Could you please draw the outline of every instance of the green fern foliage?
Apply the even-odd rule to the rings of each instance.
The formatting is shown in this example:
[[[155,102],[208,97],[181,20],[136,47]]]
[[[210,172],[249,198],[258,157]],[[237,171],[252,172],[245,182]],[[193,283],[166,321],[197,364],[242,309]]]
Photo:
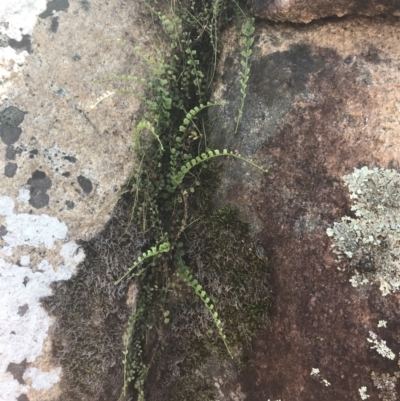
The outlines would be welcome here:
[[[206,108],[208,107],[217,106],[222,106],[226,103],[218,102],[213,103],[211,102],[207,102],[207,104],[199,104],[201,105],[195,107],[186,114],[186,116],[183,121],[179,128],[179,131],[185,133],[189,125],[193,122],[194,117],[197,115]]]
[[[240,74],[240,83],[241,87],[240,91],[241,95],[241,102],[236,121],[235,134],[237,134],[238,129],[243,113],[243,109],[246,96],[246,90],[250,72],[249,61],[252,51],[251,47],[254,41],[253,35],[255,30],[254,23],[254,18],[250,18],[245,22],[242,34],[244,37],[242,42],[245,48],[241,53],[242,58],[241,62],[242,70]]]
[[[163,52],[154,51],[150,54],[140,47],[133,48],[148,67],[144,78],[125,75],[111,77],[114,87],[113,93],[128,93],[136,91],[144,106],[143,115],[133,131],[134,151],[139,165],[131,176],[125,191],[132,195],[132,220],[136,227],[140,227],[150,249],[141,254],[115,283],[134,278],[138,284],[137,306],[128,320],[123,353],[124,377],[123,396],[135,396],[138,401],[158,399],[211,401],[215,390],[204,383],[200,384],[201,394],[193,395],[193,391],[185,387],[183,392],[179,390],[169,395],[152,398],[152,370],[157,371],[153,361],[164,363],[173,344],[167,343],[181,328],[178,322],[185,317],[185,304],[193,307],[192,316],[200,318],[196,324],[204,330],[198,343],[191,348],[194,340],[191,333],[187,333],[187,340],[180,349],[189,352],[182,358],[188,362],[187,371],[194,372],[194,361],[202,358],[201,353],[217,352],[222,359],[233,356],[230,346],[240,349],[243,336],[232,335],[235,314],[231,313],[222,295],[215,291],[216,282],[211,275],[201,278],[198,266],[191,272],[183,260],[191,261],[192,244],[187,241],[208,214],[212,213],[214,192],[217,186],[217,176],[220,166],[212,160],[221,156],[240,160],[265,173],[266,170],[236,152],[210,149],[207,143],[207,128],[210,124],[206,111],[208,107],[223,106],[223,102],[210,102],[212,84],[220,49],[219,35],[222,27],[232,21],[236,3],[223,0],[171,0],[170,5],[154,3],[146,5],[151,12],[166,45]],[[254,19],[249,19],[244,25],[242,33],[244,48],[241,54],[243,70],[241,74],[241,103],[235,133],[242,115],[247,83],[249,76],[249,62],[254,30]],[[194,244],[202,244],[207,230],[201,230],[201,236],[195,238]],[[233,232],[228,238],[235,237]]]
[[[169,252],[170,248],[170,243],[168,242],[162,242],[158,247],[154,246],[146,252],[145,252],[140,256],[137,259],[133,264],[122,277],[115,281],[115,285],[117,285],[127,276],[139,265],[146,259],[153,257],[155,257],[163,253]],[[137,273],[134,275],[136,276],[140,275],[143,272],[141,271]]]
[[[158,142],[161,150],[163,153],[164,149],[164,148],[162,143],[154,128],[149,121],[145,120],[141,120],[136,127],[134,136],[135,136],[136,149],[139,151],[141,147],[140,144],[140,135],[143,130],[146,130],[151,133]]]
[[[171,185],[167,185],[167,190],[171,192],[175,190],[182,182],[187,173],[194,167],[201,163],[205,162],[213,158],[221,156],[230,156],[237,159],[241,160],[247,163],[265,173],[269,171],[262,168],[251,161],[245,158],[240,155],[228,150],[224,149],[221,153],[219,150],[209,150],[205,153],[203,153],[187,162],[181,168],[171,179]]]
[[[229,355],[233,358],[231,351],[228,345],[226,340],[226,336],[224,333],[221,320],[219,318],[218,313],[215,309],[215,305],[207,295],[203,288],[199,283],[197,279],[194,278],[189,269],[184,263],[180,255],[178,253],[176,256],[177,264],[179,268],[178,273],[183,277],[190,287],[194,290],[195,294],[199,297],[209,312],[211,316],[218,331],[219,335],[223,342]]]

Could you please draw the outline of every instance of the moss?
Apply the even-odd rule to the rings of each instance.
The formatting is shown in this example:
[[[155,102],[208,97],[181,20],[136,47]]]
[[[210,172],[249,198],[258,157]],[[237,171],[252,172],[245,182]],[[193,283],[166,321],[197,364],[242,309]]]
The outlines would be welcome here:
[[[61,387],[63,391],[63,401],[73,401],[80,400],[91,401],[100,400],[109,401],[118,400],[123,383],[122,354],[122,339],[129,311],[125,301],[128,283],[124,282],[115,287],[114,282],[130,264],[143,243],[135,230],[129,223],[130,202],[122,198],[105,230],[88,243],[83,244],[87,259],[79,266],[77,273],[71,280],[55,283],[53,289],[54,295],[45,298],[41,301],[48,311],[58,318],[53,335],[53,355],[55,362],[63,368]]]
[[[238,212],[230,208],[223,208],[202,216],[186,233],[185,243],[190,245],[186,256],[186,264],[212,301],[222,322],[229,346],[234,352],[234,359],[230,358],[218,333],[209,312],[182,279],[176,279],[172,293],[166,304],[171,313],[171,320],[163,332],[163,349],[150,372],[147,390],[147,400],[156,401],[167,400],[182,401],[191,399],[207,401],[217,399],[217,394],[214,382],[216,376],[232,379],[243,365],[242,350],[257,332],[268,325],[268,314],[271,304],[271,296],[268,281],[268,263],[261,248],[255,244],[249,232],[249,225],[241,219]]]

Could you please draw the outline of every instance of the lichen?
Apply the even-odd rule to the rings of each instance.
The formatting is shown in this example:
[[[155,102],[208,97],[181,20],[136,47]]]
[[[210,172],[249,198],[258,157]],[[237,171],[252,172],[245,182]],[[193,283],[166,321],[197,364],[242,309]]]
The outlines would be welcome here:
[[[395,357],[395,355],[390,348],[386,345],[386,341],[382,340],[378,341],[377,336],[374,332],[371,331],[369,332],[370,338],[367,338],[367,341],[374,344],[375,345],[370,348],[372,349],[376,349],[377,352],[382,356],[389,359],[393,360]]]
[[[398,245],[400,238],[400,174],[394,170],[363,167],[344,177],[344,181],[350,192],[350,197],[354,202],[351,208],[356,217],[345,216],[340,223],[336,222],[333,227],[327,229],[327,235],[333,238],[333,247],[339,262],[345,261],[354,274],[350,281],[354,287],[372,282],[378,284],[383,295],[400,290],[400,271],[399,267],[400,251]]]
[[[360,396],[362,400],[366,400],[367,399],[371,397],[365,392],[367,392],[367,388],[366,386],[362,386],[358,391],[359,391]]]
[[[399,376],[400,376],[400,372],[395,372],[393,377],[388,374],[383,374],[379,375],[372,371],[371,375],[374,386],[379,390],[379,398],[385,401],[397,401],[396,387],[396,383]]]

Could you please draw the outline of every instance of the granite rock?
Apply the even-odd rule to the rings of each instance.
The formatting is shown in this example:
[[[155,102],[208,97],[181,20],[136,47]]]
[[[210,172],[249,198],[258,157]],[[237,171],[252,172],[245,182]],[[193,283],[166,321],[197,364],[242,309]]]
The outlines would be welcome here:
[[[52,295],[52,284],[70,279],[85,256],[77,241],[90,239],[98,234],[108,220],[119,197],[119,191],[134,165],[131,150],[131,133],[140,104],[132,95],[115,95],[106,99],[95,108],[90,108],[105,91],[115,89],[106,79],[121,74],[142,76],[147,67],[130,45],[134,44],[150,50],[151,37],[149,20],[137,2],[113,0],[93,3],[89,0],[32,0],[0,3],[0,281],[0,401],[63,399],[58,385],[63,370],[52,361],[52,331],[58,320],[43,308],[41,298]]]
[[[382,296],[378,285],[353,287],[349,281],[353,274],[345,264],[338,264],[326,230],[345,216],[352,216],[350,195],[343,177],[362,167],[400,170],[400,89],[398,20],[392,17],[346,17],[342,19],[315,21],[305,26],[260,22],[256,29],[246,98],[238,133],[234,133],[240,103],[241,40],[230,31],[225,33],[225,45],[220,64],[218,81],[214,88],[214,100],[227,102],[225,106],[208,110],[212,125],[211,140],[215,148],[232,150],[270,170],[266,175],[248,165],[228,157],[223,166],[222,184],[217,197],[218,202],[239,208],[251,223],[254,233],[269,257],[273,271],[271,279],[275,305],[271,320],[271,329],[259,334],[248,351],[249,364],[236,383],[249,400],[319,400],[330,401],[359,399],[359,389],[366,387],[372,400],[384,395],[384,390],[374,387],[373,372],[379,376],[397,371],[400,346],[399,307],[400,297],[398,293]],[[396,356],[394,361],[382,357],[375,349],[383,340]],[[369,342],[370,331],[375,335],[374,345]],[[381,320],[387,322],[387,328],[378,325]]]
[[[340,17],[348,15],[375,16],[385,14],[400,16],[400,1],[396,0],[300,0],[250,0],[256,16],[273,21],[285,21],[299,23],[308,23],[313,20],[330,17]]]

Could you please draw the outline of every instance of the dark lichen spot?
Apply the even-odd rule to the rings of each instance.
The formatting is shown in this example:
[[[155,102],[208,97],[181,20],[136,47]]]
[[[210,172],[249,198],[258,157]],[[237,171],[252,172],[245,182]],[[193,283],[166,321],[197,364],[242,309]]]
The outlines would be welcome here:
[[[91,2],[88,0],[80,0],[79,2],[82,9],[87,12],[90,11],[91,6]]]
[[[37,149],[34,149],[30,151],[29,154],[29,158],[31,158],[31,159],[35,157],[39,153]]]
[[[67,160],[72,163],[75,163],[77,161],[76,157],[72,156],[66,156],[62,157],[66,160]]]
[[[6,177],[11,178],[15,175],[18,168],[18,165],[15,163],[7,163],[7,164],[4,169],[4,174]]]
[[[66,177],[70,177],[71,175],[71,173],[67,171],[67,172],[62,173],[62,176]]]
[[[16,127],[22,123],[23,122],[25,113],[16,107],[12,106],[9,106],[0,113],[0,124],[3,125],[7,125],[11,126]]]
[[[3,142],[7,145],[11,145],[18,141],[19,138],[22,132],[21,128],[12,126],[11,126],[4,125],[0,127],[0,136]]]
[[[0,238],[1,238],[7,234],[8,232],[5,226],[1,225],[0,226]]]
[[[88,179],[81,175],[77,177],[79,185],[86,194],[88,194],[92,191],[93,187],[92,182]]]
[[[25,372],[27,366],[27,362],[25,358],[21,363],[18,364],[14,363],[10,363],[7,368],[7,372],[10,372],[15,380],[17,380],[20,384],[24,384],[23,375]]]
[[[249,90],[254,93],[259,93],[263,95],[270,94],[268,97],[272,99],[284,95],[285,92],[296,94],[305,90],[305,85],[309,80],[311,72],[313,72],[324,65],[313,56],[311,47],[304,44],[297,44],[291,46],[289,50],[276,52],[262,58],[252,63],[249,81]]]
[[[352,56],[348,56],[344,59],[344,63],[349,64],[351,64],[353,61],[354,57]]]
[[[29,203],[34,207],[38,209],[47,206],[49,203],[49,195],[45,192],[52,186],[52,182],[48,176],[42,171],[36,170],[32,175],[32,177],[26,182],[31,186],[30,191],[30,196]]]
[[[74,53],[71,58],[72,58],[73,61],[80,61],[82,57],[81,56],[79,53]]]
[[[24,304],[24,305],[19,307],[17,312],[20,317],[24,316],[29,309],[29,305],[28,304]]]
[[[68,210],[72,210],[75,206],[75,203],[71,201],[68,201],[68,199],[65,203],[67,207]]]
[[[381,51],[375,47],[371,45],[370,47],[369,45],[368,51],[363,55],[365,60],[366,61],[372,64],[378,64],[382,61],[380,55]]]
[[[18,51],[26,51],[29,53],[33,52],[32,51],[31,35],[23,35],[21,41],[17,41],[14,39],[9,39],[8,42],[9,46]]]
[[[32,178],[29,179],[27,183],[33,187],[35,187],[39,189],[45,190],[49,189],[52,185],[52,184],[51,180],[47,177],[46,173],[42,171],[36,170],[36,171],[32,173]]]
[[[43,208],[49,204],[49,197],[46,193],[36,189],[31,189],[29,203],[34,207],[37,209]]]
[[[29,399],[27,395],[25,394],[20,394],[22,395],[18,396],[17,401],[29,401]]]
[[[58,29],[59,25],[59,19],[58,17],[54,17],[52,20],[51,24],[51,28],[50,28],[53,33],[56,33]]]
[[[45,11],[40,14],[39,15],[40,18],[46,18],[53,15],[53,11],[57,12],[60,11],[64,11],[68,9],[69,7],[69,1],[67,0],[52,0],[47,3],[47,7]]]
[[[67,94],[67,90],[64,88],[59,88],[59,89],[55,91],[55,94],[58,96],[65,96]],[[58,156],[58,154],[54,155],[57,156]]]
[[[16,156],[16,155],[20,155],[22,153],[22,149],[20,148],[14,148],[14,146],[12,145],[8,145],[10,146],[7,146],[5,157],[8,160],[15,160]]]

